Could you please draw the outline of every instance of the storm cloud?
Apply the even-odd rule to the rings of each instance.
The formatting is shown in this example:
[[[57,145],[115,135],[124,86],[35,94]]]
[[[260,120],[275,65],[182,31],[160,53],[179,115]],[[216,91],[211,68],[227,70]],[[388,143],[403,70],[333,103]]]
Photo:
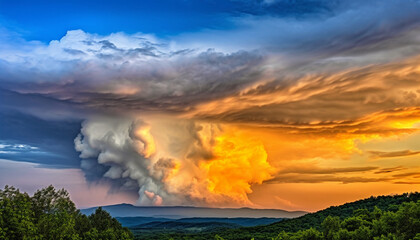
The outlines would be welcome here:
[[[6,28],[1,28],[0,47],[0,108],[1,120],[0,157],[20,161],[29,161],[54,167],[81,167],[88,182],[108,181],[115,191],[135,192],[139,197],[137,203],[141,205],[173,205],[254,206],[247,196],[253,192],[253,186],[262,184],[339,182],[344,183],[412,183],[414,175],[407,174],[408,167],[399,164],[383,167],[364,162],[363,166],[314,167],[320,162],[337,161],[344,159],[370,157],[376,160],[417,155],[419,151],[412,148],[401,151],[362,150],[359,145],[380,138],[399,137],[417,133],[420,119],[420,24],[420,1],[308,1],[299,5],[296,1],[228,1],[234,5],[225,19],[230,28],[209,28],[162,37],[151,34],[119,32],[101,35],[82,30],[70,30],[59,39],[48,42],[28,41]],[[270,133],[284,142],[275,147],[261,136],[254,136],[251,130]],[[292,166],[297,163],[309,163],[306,168]],[[299,150],[313,146],[310,152]],[[269,152],[279,152],[274,158]],[[391,175],[395,170],[402,173]]]

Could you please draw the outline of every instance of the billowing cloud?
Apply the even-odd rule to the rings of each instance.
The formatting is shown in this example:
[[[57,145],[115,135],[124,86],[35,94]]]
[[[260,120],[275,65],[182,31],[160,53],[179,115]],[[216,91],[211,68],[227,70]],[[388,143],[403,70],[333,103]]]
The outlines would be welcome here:
[[[66,125],[65,137],[74,139],[74,146],[81,160],[80,166],[89,182],[106,181],[113,191],[130,191],[139,195],[137,203],[143,205],[169,205],[254,206],[249,197],[257,186],[266,184],[317,183],[344,183],[351,184],[374,183],[414,183],[418,176],[411,173],[418,165],[404,160],[419,153],[412,147],[400,147],[407,150],[389,150],[385,148],[363,148],[362,145],[380,139],[391,142],[417,134],[420,126],[420,34],[419,1],[392,1],[346,2],[316,1],[300,4],[289,11],[284,6],[292,6],[295,1],[247,1],[248,10],[227,17],[233,29],[209,29],[162,38],[142,33],[127,34],[122,32],[104,35],[71,29],[60,39],[45,43],[25,40],[10,33],[0,37],[0,112],[9,139],[0,139],[4,150],[21,143],[41,150],[59,148],[65,143],[50,144],[57,136],[56,126]],[[35,140],[16,130],[15,121],[22,114],[27,115],[26,129],[35,136],[48,135],[44,144],[34,145]],[[285,197],[277,197],[277,203],[291,205]],[[73,150],[72,163],[79,161]]]
[[[95,159],[94,164],[104,165],[107,169],[98,173],[100,178],[118,180],[119,187],[123,189],[132,188],[137,190],[139,195],[138,203],[144,205],[150,204],[159,205],[164,204],[168,205],[191,204],[208,205],[235,204],[252,205],[246,195],[252,192],[251,184],[260,184],[271,177],[273,169],[267,161],[267,154],[262,144],[251,137],[230,131],[221,129],[216,125],[173,119],[172,127],[166,124],[164,135],[158,121],[152,122],[150,126],[145,120],[138,119],[101,117],[85,121],[80,135],[75,140],[75,146],[84,162],[89,162]],[[91,165],[81,163],[85,171],[91,172]]]

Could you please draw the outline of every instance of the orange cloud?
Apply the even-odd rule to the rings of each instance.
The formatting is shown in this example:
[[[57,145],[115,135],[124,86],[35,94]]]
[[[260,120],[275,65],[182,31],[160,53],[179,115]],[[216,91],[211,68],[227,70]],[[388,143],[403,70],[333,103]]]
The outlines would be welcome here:
[[[134,171],[138,163],[136,156],[121,172],[130,174],[141,184],[147,183],[145,190],[159,194],[161,204],[177,204],[192,203],[196,205],[229,206],[239,206],[260,204],[266,207],[272,192],[266,192],[256,202],[254,190],[270,184],[266,189],[273,190],[274,186],[303,186],[306,191],[309,185],[315,186],[331,197],[335,189],[327,189],[331,184],[344,183],[354,190],[361,186],[391,185],[394,190],[413,189],[405,186],[416,182],[418,176],[410,174],[418,164],[406,158],[416,158],[419,149],[402,145],[398,149],[368,148],[362,146],[377,140],[398,144],[398,139],[417,134],[420,129],[420,78],[419,57],[396,63],[370,66],[329,73],[308,73],[298,77],[280,75],[279,79],[270,75],[264,80],[230,95],[188,106],[185,110],[148,119],[150,125],[140,124],[135,129],[134,138],[139,140],[138,153],[147,158],[141,172]],[[286,195],[272,196],[274,203],[292,207],[296,199],[289,198],[285,192],[279,191]],[[313,206],[311,197],[305,204],[301,201],[295,206]],[[142,174],[150,172],[150,179],[144,180]],[[373,155],[377,157],[374,162],[370,160]]]
[[[252,192],[251,188],[252,184],[260,184],[264,181],[270,179],[274,169],[267,161],[267,154],[261,141],[248,135],[240,131],[229,130],[216,138],[213,150],[214,158],[209,161],[205,161],[201,162],[200,167],[205,169],[207,175],[208,189],[211,193],[223,195],[230,197],[239,203],[245,204],[249,204],[247,194]]]
[[[369,151],[369,154],[371,154],[371,157],[374,158],[384,158],[401,157],[415,155],[420,154],[420,151],[402,150],[404,151],[382,152],[384,151]]]
[[[420,58],[419,56],[399,62],[365,67],[356,67],[349,69],[332,72],[305,73],[306,69],[301,69],[300,75],[292,71],[287,75],[283,73],[273,73],[260,82],[227,97],[199,104],[184,116],[195,118],[209,119],[227,122],[245,123],[270,127],[283,127],[299,125],[313,125],[339,123],[359,119],[374,113],[395,109],[415,107],[420,105],[420,69],[418,65]],[[395,122],[399,128],[404,128]]]

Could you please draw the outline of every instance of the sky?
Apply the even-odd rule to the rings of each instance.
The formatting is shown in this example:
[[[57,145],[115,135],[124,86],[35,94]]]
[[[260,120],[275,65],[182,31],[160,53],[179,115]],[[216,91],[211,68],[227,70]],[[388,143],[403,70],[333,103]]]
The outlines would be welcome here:
[[[246,207],[314,211],[371,196],[420,191],[420,14],[420,0],[329,0],[251,0],[73,1],[0,1],[0,187],[12,185],[30,193],[49,184],[67,189],[78,207],[128,203],[145,206],[171,206]]]

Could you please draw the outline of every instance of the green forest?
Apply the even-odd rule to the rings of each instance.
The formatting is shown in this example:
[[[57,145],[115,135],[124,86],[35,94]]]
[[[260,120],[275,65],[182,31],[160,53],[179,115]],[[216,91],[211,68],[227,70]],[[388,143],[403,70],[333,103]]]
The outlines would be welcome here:
[[[368,239],[386,239],[395,240],[420,239],[420,193],[407,193],[400,195],[371,197],[366,199],[331,207],[314,213],[310,213],[298,218],[284,220],[274,224],[252,227],[246,227],[235,229],[229,229],[197,233],[168,232],[140,233],[132,229],[136,239],[171,239],[178,240],[182,239],[205,240],[211,239],[226,240],[289,240],[306,239],[310,240],[323,239],[341,239],[345,240]]]
[[[77,240],[85,239],[88,240],[100,239],[105,240],[120,240],[133,239],[133,235],[127,228],[123,228],[119,222],[108,213],[101,208],[97,208],[95,213],[88,216],[82,214],[71,200],[67,191],[63,189],[57,190],[52,186],[44,188],[35,192],[33,196],[20,192],[17,188],[6,186],[4,190],[0,190],[0,239],[9,240]]]
[[[268,237],[273,234],[257,233],[258,237],[248,237],[235,235],[234,233],[227,234],[225,239],[216,234],[216,239],[220,240],[227,239],[256,239],[291,240],[320,240],[324,239],[329,240],[394,240],[420,240],[420,201],[418,202],[407,202],[400,205],[397,211],[382,211],[376,206],[372,212],[365,209],[359,209],[355,210],[352,216],[342,219],[337,216],[329,216],[324,219],[320,225],[304,230],[300,230],[296,232],[287,232],[283,230],[274,237]]]
[[[335,207],[331,207],[315,213],[307,214],[298,218],[286,220],[266,226],[261,226],[228,230],[219,234],[221,236],[226,239],[272,239],[280,240],[283,239],[391,239],[403,240],[420,238],[420,198],[420,193],[412,193],[399,195],[372,197],[354,202]]]
[[[71,200],[67,191],[63,189],[57,190],[52,186],[47,187],[37,191],[31,196],[13,187],[6,186],[4,190],[0,190],[0,239],[10,240],[19,239],[50,240],[85,239],[89,240],[98,239],[106,240],[145,239],[180,239],[203,240],[213,239],[220,240],[316,240],[320,239],[335,240],[420,240],[420,194],[416,193],[388,196],[373,197],[339,206],[334,206],[318,212],[307,214],[298,218],[288,219],[272,224],[253,227],[245,227],[234,229],[216,229],[211,231],[194,233],[161,231],[157,232],[142,233],[124,227],[106,211],[99,207],[93,214],[86,216],[79,211]]]

